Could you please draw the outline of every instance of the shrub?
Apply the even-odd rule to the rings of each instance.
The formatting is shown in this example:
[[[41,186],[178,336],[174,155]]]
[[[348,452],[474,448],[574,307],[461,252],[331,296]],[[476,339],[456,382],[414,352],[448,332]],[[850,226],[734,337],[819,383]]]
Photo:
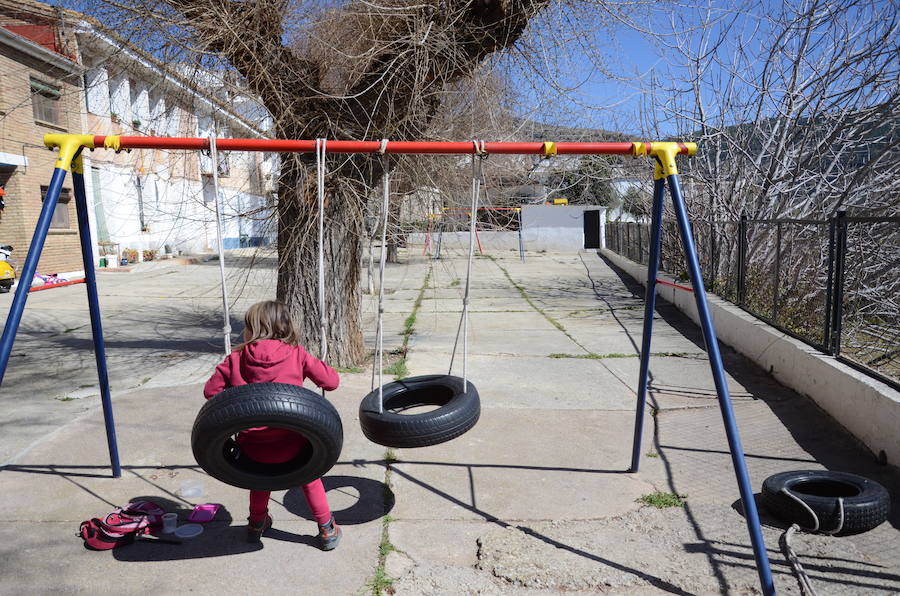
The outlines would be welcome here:
[[[144,250],[143,253],[143,257],[144,261],[152,261],[156,258],[157,254],[157,250]]]
[[[127,248],[122,250],[122,257],[130,263],[137,262],[138,258],[138,252],[134,249]]]

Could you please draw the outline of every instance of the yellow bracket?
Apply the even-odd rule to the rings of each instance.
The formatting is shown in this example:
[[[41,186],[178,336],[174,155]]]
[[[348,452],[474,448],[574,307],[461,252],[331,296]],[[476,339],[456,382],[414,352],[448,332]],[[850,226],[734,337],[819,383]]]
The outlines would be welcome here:
[[[656,163],[654,174],[654,179],[659,180],[678,173],[676,165],[676,156],[680,154],[685,154],[689,156],[695,155],[697,151],[697,143],[666,142],[655,142],[651,143],[633,142],[633,154],[636,156],[648,155],[654,158]]]
[[[59,148],[59,154],[55,167],[68,171],[72,169],[74,160],[76,173],[83,173],[83,167],[80,156],[76,160],[76,155],[80,148],[94,148],[94,135],[64,134],[48,134],[44,136],[44,145],[51,149]]]
[[[557,155],[557,147],[555,142],[543,142],[543,153],[544,157],[551,157]]]
[[[83,175],[84,173],[84,167],[83,163],[82,154],[78,153],[73,159],[71,163],[72,173]]]
[[[106,136],[104,140],[104,148],[112,149],[118,153],[121,149],[120,142],[121,144],[121,137],[117,135],[112,135],[110,136]]]

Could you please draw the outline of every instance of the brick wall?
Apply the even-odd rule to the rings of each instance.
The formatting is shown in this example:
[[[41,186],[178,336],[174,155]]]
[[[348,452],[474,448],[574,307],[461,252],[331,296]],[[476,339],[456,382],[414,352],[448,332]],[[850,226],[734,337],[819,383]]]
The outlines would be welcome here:
[[[26,156],[29,165],[16,167],[6,185],[6,207],[0,214],[0,244],[11,244],[14,248],[13,258],[21,269],[42,207],[41,186],[49,184],[53,171],[56,155],[42,146],[43,134],[65,132],[80,132],[81,122],[80,110],[81,100],[77,78],[42,63],[5,45],[0,44],[0,71],[3,83],[0,87],[0,152]],[[71,201],[65,207],[69,216],[69,229],[52,229],[47,237],[37,271],[46,274],[83,269],[73,195]],[[59,119],[57,124],[35,122],[31,94],[31,77],[59,88],[61,93],[59,101]],[[70,174],[63,188],[72,188]]]

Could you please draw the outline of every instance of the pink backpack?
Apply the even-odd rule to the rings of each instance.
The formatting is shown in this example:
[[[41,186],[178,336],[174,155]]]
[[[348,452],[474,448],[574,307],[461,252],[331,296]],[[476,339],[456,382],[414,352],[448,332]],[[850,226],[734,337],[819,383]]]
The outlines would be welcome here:
[[[131,543],[138,537],[148,534],[157,526],[161,524],[161,517],[165,511],[159,505],[151,501],[137,501],[128,504],[123,508],[117,508],[103,519],[95,518],[82,522],[80,526],[79,535],[84,541],[85,548],[92,550],[107,550]]]

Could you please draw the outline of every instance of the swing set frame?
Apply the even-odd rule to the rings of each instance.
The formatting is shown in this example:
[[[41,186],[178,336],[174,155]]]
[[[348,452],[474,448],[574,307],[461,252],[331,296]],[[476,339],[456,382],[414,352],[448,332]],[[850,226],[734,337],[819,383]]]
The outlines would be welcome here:
[[[471,142],[351,141],[333,140],[327,142],[327,150],[321,140],[242,139],[230,138],[184,138],[50,134],[44,137],[45,147],[58,150],[58,157],[0,341],[0,385],[5,373],[29,292],[30,282],[34,275],[66,175],[71,170],[97,370],[113,477],[121,477],[121,471],[113,415],[88,215],[88,205],[84,181],[83,149],[110,149],[117,151],[142,148],[176,150],[298,152],[393,154],[531,154],[549,158],[555,155],[617,155],[653,158],[655,165],[650,249],[632,456],[629,472],[637,472],[640,464],[642,432],[646,407],[652,327],[655,306],[664,201],[667,187],[671,196],[724,424],[763,594],[775,594],[771,571],[739,433],[735,419],[718,344],[676,166],[676,156],[692,156],[698,151],[695,143],[667,142]]]
[[[450,215],[462,215],[471,216],[470,210],[462,208],[454,210],[444,206],[439,213],[428,214],[428,222],[425,234],[422,256],[425,256],[431,244],[432,231],[434,227],[434,220],[438,220],[437,238],[433,260],[440,260],[444,226],[444,217]],[[522,220],[521,207],[478,207],[476,212],[489,212],[496,211],[505,212],[512,211],[516,212],[519,254],[521,261],[525,263],[524,243],[522,233]],[[483,255],[484,253],[480,238],[476,227],[474,232],[479,254]]]

